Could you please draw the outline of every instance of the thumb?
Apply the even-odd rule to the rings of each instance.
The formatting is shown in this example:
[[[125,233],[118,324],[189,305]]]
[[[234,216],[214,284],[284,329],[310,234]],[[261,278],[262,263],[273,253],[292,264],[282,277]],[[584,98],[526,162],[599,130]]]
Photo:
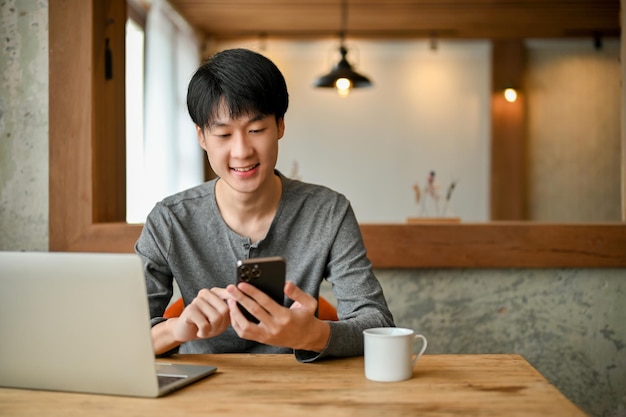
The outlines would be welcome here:
[[[303,291],[291,281],[287,281],[284,288],[285,295],[295,302],[294,303],[291,308],[316,309],[317,307],[317,300],[313,297]]]

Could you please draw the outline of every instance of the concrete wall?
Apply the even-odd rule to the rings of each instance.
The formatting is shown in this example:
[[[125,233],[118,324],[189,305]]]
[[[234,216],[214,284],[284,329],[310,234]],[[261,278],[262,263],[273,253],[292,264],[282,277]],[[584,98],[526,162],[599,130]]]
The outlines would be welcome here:
[[[415,328],[427,336],[430,343],[427,353],[520,353],[569,398],[592,416],[626,416],[626,271],[619,269],[551,269],[547,270],[508,269],[504,270],[381,270],[377,272],[398,325]],[[48,250],[48,166],[47,1],[7,1],[0,3],[0,34],[3,41],[0,53],[0,214],[0,250]]]
[[[0,52],[0,239],[0,249],[9,247],[36,250],[47,250],[48,246],[48,18],[47,1],[10,1],[0,2],[0,36],[2,40]]]
[[[398,325],[417,329],[429,338],[429,353],[520,353],[565,395],[589,414],[595,416],[626,416],[626,274],[624,270],[541,270],[518,269],[514,270],[447,270],[377,271]]]

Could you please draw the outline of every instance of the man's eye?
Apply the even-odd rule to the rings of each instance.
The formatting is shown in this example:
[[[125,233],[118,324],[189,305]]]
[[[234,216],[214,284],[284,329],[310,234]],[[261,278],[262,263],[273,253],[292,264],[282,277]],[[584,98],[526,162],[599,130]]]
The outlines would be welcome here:
[[[261,129],[254,129],[250,130],[250,133],[257,134],[262,133],[265,129],[263,128],[259,128]]]

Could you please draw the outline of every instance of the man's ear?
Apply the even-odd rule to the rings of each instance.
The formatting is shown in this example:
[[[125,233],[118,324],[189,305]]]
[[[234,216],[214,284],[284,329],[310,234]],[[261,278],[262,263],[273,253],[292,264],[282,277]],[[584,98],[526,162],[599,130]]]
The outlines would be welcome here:
[[[204,131],[200,126],[196,125],[195,128],[196,128],[197,138],[200,145],[205,151],[207,151],[205,142]]]
[[[280,118],[278,121],[278,139],[280,139],[283,137],[285,130],[285,125],[284,118]]]

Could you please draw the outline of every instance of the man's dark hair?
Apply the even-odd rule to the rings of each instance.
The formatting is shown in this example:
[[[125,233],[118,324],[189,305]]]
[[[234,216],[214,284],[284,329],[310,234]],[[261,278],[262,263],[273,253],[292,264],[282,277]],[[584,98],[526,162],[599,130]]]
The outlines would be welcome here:
[[[277,121],[283,118],[288,106],[288,94],[285,80],[281,72],[273,62],[261,54],[245,49],[229,49],[217,53],[210,58],[195,72],[188,86],[187,105],[190,116],[194,123],[202,128],[208,127],[215,119],[222,101],[229,111],[231,118],[236,118],[246,115],[274,115]]]

